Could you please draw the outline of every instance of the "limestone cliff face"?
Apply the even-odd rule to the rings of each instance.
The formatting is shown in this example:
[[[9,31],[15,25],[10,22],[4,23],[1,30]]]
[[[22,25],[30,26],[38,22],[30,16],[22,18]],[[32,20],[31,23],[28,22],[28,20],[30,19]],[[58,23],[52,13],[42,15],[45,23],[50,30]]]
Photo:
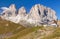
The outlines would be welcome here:
[[[26,16],[26,11],[24,7],[21,7],[20,9],[19,7],[18,14],[23,17]]]
[[[38,4],[35,5],[31,8],[29,13],[27,14],[25,13],[27,13],[24,7],[19,8],[19,10],[17,11],[14,4],[12,4],[8,7],[10,8],[4,8],[3,15],[1,17],[7,20],[11,21],[15,23],[19,23],[23,25],[27,25],[28,22],[28,24],[31,23],[29,24],[40,25],[44,24],[49,25],[53,25],[51,24],[55,25],[57,23],[57,19],[56,12],[52,9],[48,7]],[[21,22],[22,21],[24,22]]]
[[[56,12],[50,8],[44,6],[39,4],[36,4],[36,5],[32,7],[29,14],[29,18],[36,20],[38,20],[41,22],[39,23],[48,24],[54,23],[54,19],[56,22],[57,19]]]
[[[16,11],[15,4],[11,4],[8,8],[6,7],[2,7],[3,11],[2,13],[3,13],[1,17],[4,19],[9,20],[10,20],[10,17],[15,17],[16,15]]]
[[[16,9],[15,4],[11,4],[9,7],[10,11],[11,9],[12,16],[15,16],[16,14]]]

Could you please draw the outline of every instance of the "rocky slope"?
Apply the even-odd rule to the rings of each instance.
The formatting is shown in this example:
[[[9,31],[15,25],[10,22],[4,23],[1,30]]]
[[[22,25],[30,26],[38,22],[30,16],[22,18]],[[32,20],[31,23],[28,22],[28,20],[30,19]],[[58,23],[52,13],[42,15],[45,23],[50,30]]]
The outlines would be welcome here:
[[[16,24],[12,22],[5,20],[4,20],[0,18],[0,39],[5,39],[6,36],[6,38],[15,34],[25,29],[25,27],[21,26],[23,25],[17,24]]]

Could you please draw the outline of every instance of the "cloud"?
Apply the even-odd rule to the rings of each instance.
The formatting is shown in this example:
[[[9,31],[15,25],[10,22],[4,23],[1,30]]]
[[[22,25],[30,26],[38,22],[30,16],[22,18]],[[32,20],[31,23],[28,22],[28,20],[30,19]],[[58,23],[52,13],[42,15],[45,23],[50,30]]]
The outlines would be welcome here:
[[[10,10],[10,9],[6,7],[1,7],[0,10],[0,14],[2,14],[8,10],[9,12]],[[2,10],[2,11],[1,12],[1,10]]]
[[[1,7],[2,10],[11,10],[9,8],[5,7]]]

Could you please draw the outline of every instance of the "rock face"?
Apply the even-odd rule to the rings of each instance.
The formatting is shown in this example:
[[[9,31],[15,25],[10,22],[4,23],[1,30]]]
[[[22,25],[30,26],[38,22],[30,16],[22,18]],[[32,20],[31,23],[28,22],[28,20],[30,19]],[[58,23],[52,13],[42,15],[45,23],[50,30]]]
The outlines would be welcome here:
[[[11,9],[12,15],[12,16],[16,16],[16,11],[15,4],[11,4],[9,7],[10,11]]]
[[[1,17],[6,19],[6,18],[10,21],[14,22],[15,23],[19,23],[23,25],[27,25],[27,23],[32,24],[37,26],[38,24],[39,26],[43,24],[44,25],[56,25],[57,23],[57,19],[56,12],[50,8],[44,6],[39,4],[37,4],[33,6],[28,14],[25,13],[27,13],[24,7],[19,8],[18,13],[17,11],[14,4],[13,4],[8,7],[10,8],[7,8],[7,9],[3,11],[3,15]],[[23,21],[23,22],[22,23],[22,21]]]
[[[41,24],[53,24],[55,20],[56,21],[57,20],[56,13],[55,11],[49,8],[43,6],[43,5],[38,4],[34,6],[33,6],[30,11],[29,15],[29,19],[30,18],[40,23]]]
[[[19,7],[18,14],[23,17],[26,16],[26,11],[24,7],[21,7],[20,9]]]
[[[16,9],[14,4],[12,4],[8,7],[10,8],[4,7],[1,8],[5,11],[3,11],[4,15],[8,16],[12,15],[10,16],[15,16],[16,14]]]

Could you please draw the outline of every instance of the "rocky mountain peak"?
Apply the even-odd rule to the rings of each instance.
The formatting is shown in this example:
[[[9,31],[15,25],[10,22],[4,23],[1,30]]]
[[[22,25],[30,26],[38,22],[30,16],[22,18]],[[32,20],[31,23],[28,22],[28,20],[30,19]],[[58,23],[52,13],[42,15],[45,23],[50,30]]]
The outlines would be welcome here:
[[[16,10],[15,5],[16,4],[12,4],[8,7],[11,9]]]
[[[6,19],[9,19],[9,21],[15,22],[14,23],[18,23],[21,24],[25,26],[25,25],[28,25],[29,23],[34,25],[39,25],[39,26],[41,25],[44,24],[44,25],[56,25],[57,24],[57,16],[56,16],[56,12],[54,10],[48,7],[38,4],[35,5],[30,9],[30,12],[28,14],[26,14],[27,13],[26,10],[24,7],[19,8],[18,12],[16,12],[15,4],[12,4],[9,6],[8,10],[5,10],[5,12],[4,13],[7,13],[2,17]],[[16,13],[18,13],[17,15]],[[23,22],[22,21],[23,21]],[[28,24],[27,24],[28,23]]]
[[[16,9],[15,4],[11,4],[9,7],[10,11],[11,9],[12,15],[13,16],[17,15],[16,14]]]
[[[38,4],[36,4],[36,5],[32,7],[29,14],[31,15],[29,16],[30,18],[35,20],[39,20],[39,23],[48,24],[52,24],[52,21],[57,20],[57,17],[55,13],[57,13],[55,11],[45,6]]]
[[[19,7],[18,14],[22,16],[26,16],[26,11],[24,7],[21,7],[20,9]]]

